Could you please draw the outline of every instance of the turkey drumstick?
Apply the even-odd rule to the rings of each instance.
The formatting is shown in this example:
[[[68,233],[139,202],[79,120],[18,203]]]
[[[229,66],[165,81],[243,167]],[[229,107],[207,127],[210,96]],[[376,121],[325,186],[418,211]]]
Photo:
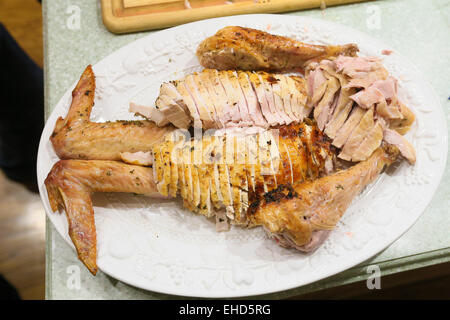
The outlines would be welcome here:
[[[300,68],[304,69],[307,64],[312,61],[318,61],[322,59],[327,59],[341,55],[355,56],[358,49],[357,44],[348,44],[341,46],[330,46],[306,44],[283,36],[273,35],[263,31],[236,26],[228,26],[221,29],[214,35],[201,42],[197,49],[197,56],[202,66],[209,68],[221,70],[233,69],[250,70],[261,70],[283,72]]]

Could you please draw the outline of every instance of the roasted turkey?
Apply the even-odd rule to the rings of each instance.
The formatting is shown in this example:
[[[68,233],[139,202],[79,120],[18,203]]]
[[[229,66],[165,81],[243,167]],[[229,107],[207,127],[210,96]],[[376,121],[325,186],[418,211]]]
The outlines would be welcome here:
[[[145,116],[146,120],[95,123],[89,120],[94,101],[95,77],[89,65],[73,91],[72,103],[66,118],[59,118],[50,139],[58,156],[62,159],[53,166],[45,182],[52,210],[65,209],[69,224],[69,233],[80,259],[94,275],[97,271],[96,234],[91,196],[92,192],[129,192],[154,197],[182,198],[185,208],[208,217],[215,217],[218,231],[229,229],[229,223],[246,227],[261,226],[283,246],[310,252],[321,245],[355,197],[389,165],[401,156],[411,163],[415,161],[415,150],[404,137],[414,120],[414,114],[398,99],[396,79],[390,77],[378,59],[356,57],[356,45],[334,46],[318,46],[305,44],[256,30],[229,26],[201,43],[197,52],[200,62],[209,69],[161,84],[159,97],[153,106],[130,103],[130,111]],[[305,77],[265,72],[261,70],[282,72],[302,67]]]

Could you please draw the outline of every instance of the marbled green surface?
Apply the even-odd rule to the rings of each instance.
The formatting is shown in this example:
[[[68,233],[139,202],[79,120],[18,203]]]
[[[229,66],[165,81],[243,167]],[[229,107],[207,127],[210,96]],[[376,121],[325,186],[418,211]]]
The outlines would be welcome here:
[[[288,13],[292,15],[302,15],[329,20],[354,28],[378,38],[412,61],[432,85],[440,98],[448,121],[450,120],[450,0],[423,1],[419,0],[386,0],[331,8]],[[64,93],[78,78],[87,64],[94,64],[113,51],[132,41],[148,34],[147,32],[124,35],[115,35],[108,32],[102,24],[99,1],[48,0],[43,3],[44,22],[46,116],[48,116]],[[382,275],[400,272],[450,260],[450,236],[449,232],[450,220],[450,170],[447,162],[446,171],[439,188],[432,201],[422,216],[412,228],[383,252],[358,266],[337,275],[303,287],[261,297],[265,298],[282,298],[324,288],[336,286],[368,278],[367,265],[377,264],[381,269]],[[107,276],[101,272],[95,277],[91,276],[77,259],[74,252],[59,235],[49,221],[47,221],[47,258],[46,295],[47,299],[158,299],[175,297],[137,289]],[[71,22],[70,18],[78,9],[80,13],[80,24],[78,30]],[[71,275],[74,270],[80,274],[80,285],[72,281]],[[379,25],[373,17],[379,13]]]

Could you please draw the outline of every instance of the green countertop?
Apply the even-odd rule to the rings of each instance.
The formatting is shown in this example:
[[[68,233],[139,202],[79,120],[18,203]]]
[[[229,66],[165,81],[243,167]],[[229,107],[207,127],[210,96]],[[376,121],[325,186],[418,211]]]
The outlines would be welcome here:
[[[378,38],[411,60],[419,69],[436,90],[446,114],[447,120],[450,121],[450,72],[450,1],[386,0],[328,8],[324,10],[311,10],[288,13],[290,15],[301,15],[329,20],[354,28]],[[106,30],[102,22],[99,1],[47,0],[43,2],[45,61],[45,108],[47,118],[65,91],[77,80],[87,64],[94,64],[113,51],[134,40],[146,36],[149,32],[121,35],[115,35]],[[450,170],[447,162],[446,171],[437,192],[425,212],[412,228],[384,251],[364,263],[334,276],[309,285],[287,291],[264,296],[261,298],[284,298],[312,291],[341,285],[365,279],[369,276],[367,266],[375,264],[380,267],[382,276],[426,266],[450,261],[450,214]],[[46,299],[164,299],[176,297],[138,289],[111,278],[101,272],[95,277],[91,276],[78,260],[74,251],[67,245],[47,218],[46,281]],[[80,283],[73,282],[73,275],[79,273]],[[79,26],[73,17],[79,14],[80,20]]]

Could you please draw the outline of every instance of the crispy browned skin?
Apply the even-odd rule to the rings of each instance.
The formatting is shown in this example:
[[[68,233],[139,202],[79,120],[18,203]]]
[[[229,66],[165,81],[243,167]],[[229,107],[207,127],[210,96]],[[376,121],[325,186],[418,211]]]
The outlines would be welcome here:
[[[96,231],[91,196],[92,192],[123,192],[141,194],[149,196],[159,196],[154,182],[151,168],[124,164],[116,161],[74,160],[61,160],[55,164],[45,180],[45,184],[50,204],[54,212],[64,207],[69,225],[69,234],[76,248],[79,259],[84,263],[94,276],[98,270],[96,260],[97,255],[96,244]]]
[[[230,69],[255,70],[278,71],[285,71],[297,69],[303,69],[305,65],[313,60],[320,60],[341,55],[347,55],[354,56],[358,50],[356,44],[349,44],[341,46],[333,46],[313,45],[304,43],[285,37],[274,35],[258,30],[236,26],[228,26],[218,31],[215,35],[204,40],[199,46],[197,50],[197,56],[202,66],[206,68],[223,70]]]
[[[94,104],[95,84],[95,77],[90,64],[85,70],[72,93],[72,103],[65,119],[61,117],[56,122],[53,134],[50,139],[57,155],[62,159],[86,159],[109,160],[120,160],[120,152],[126,152],[149,151],[152,145],[161,141],[164,135],[174,129],[172,126],[160,127],[150,121],[122,121],[102,123],[89,122],[91,110]]]
[[[354,198],[369,184],[375,180],[385,166],[390,164],[397,158],[398,150],[392,147],[379,147],[369,159],[350,168],[313,181],[294,185],[284,185],[266,194],[262,200],[251,205],[248,212],[248,216],[253,225],[262,225],[273,234],[288,238],[290,242],[299,247],[310,243],[313,231],[333,229]]]

